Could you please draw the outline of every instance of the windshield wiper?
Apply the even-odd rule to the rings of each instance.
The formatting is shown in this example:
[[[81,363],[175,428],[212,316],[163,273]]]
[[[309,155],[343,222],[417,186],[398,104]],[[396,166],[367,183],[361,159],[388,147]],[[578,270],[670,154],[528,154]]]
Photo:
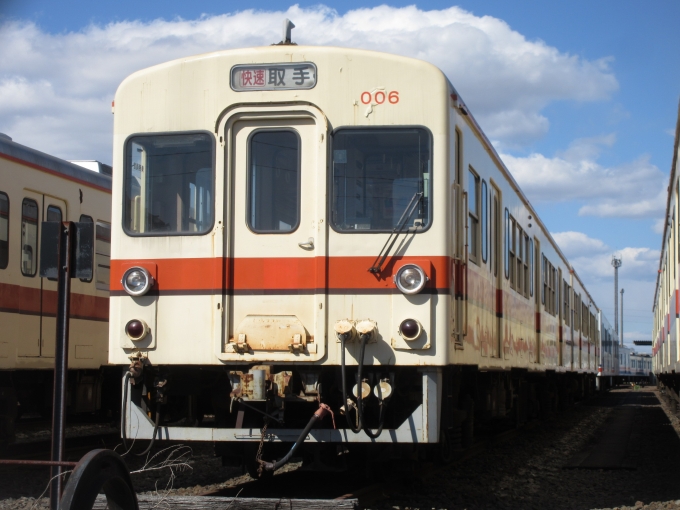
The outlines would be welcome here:
[[[376,274],[382,272],[382,266],[388,256],[390,251],[401,233],[404,227],[408,222],[415,211],[424,193],[422,192],[416,192],[411,199],[400,219],[388,238],[386,242],[373,264],[368,270],[370,272]]]

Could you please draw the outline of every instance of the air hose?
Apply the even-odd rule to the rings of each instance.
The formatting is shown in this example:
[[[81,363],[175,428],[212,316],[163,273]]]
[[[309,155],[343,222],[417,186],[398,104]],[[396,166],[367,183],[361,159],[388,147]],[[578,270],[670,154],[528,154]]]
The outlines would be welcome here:
[[[127,399],[128,393],[128,384],[132,374],[128,371],[125,375],[123,401],[121,422],[122,439],[124,448],[126,452],[131,451],[127,444],[126,425]],[[145,455],[150,451],[154,444],[159,427],[160,419],[160,410],[156,409],[155,425],[151,441],[145,450],[141,453],[137,453],[134,455],[141,456]]]
[[[321,404],[308,423],[288,453],[281,459],[275,462],[270,462],[260,461],[264,470],[273,472],[275,471],[287,463],[292,457],[301,444],[303,443],[307,435],[316,423],[324,418],[330,412],[330,408],[326,404]]]
[[[362,378],[365,350],[370,334],[360,334],[361,341],[357,377],[358,381],[357,386],[357,402],[356,402],[358,417],[358,422],[356,427],[352,422],[348,408],[345,414],[349,427],[354,433],[358,433],[363,429],[369,438],[375,439],[381,434],[384,424],[384,401],[382,397],[382,389],[378,382],[378,396],[380,403],[379,428],[374,434],[369,428],[364,425],[362,398]],[[343,400],[345,406],[347,405],[346,382],[345,347],[346,335],[339,335],[341,342],[342,353],[341,354],[341,372]]]

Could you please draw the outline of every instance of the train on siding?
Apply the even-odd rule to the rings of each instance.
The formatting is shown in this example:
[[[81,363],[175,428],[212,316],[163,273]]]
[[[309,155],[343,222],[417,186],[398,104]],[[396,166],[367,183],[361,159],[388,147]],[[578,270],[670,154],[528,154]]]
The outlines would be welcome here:
[[[498,422],[520,423],[532,416],[551,413],[592,392],[600,364],[612,374],[618,367],[611,327],[448,78],[434,65],[415,59],[364,50],[283,44],[266,47],[223,51],[176,60],[133,73],[120,84],[114,102],[110,336],[110,363],[131,366],[124,379],[123,438],[214,441],[225,462],[243,462],[255,477],[273,471],[295,454],[321,470],[368,455],[373,462],[433,450],[446,459],[472,440],[475,429]],[[603,328],[609,343],[604,359],[601,344]]]
[[[51,408],[56,330],[57,282],[39,276],[40,231],[42,221],[82,221],[94,223],[96,232],[94,277],[89,281],[75,279],[72,284],[68,384],[68,413],[93,413],[102,408],[102,398],[105,381],[115,384],[107,409],[115,409],[115,390],[119,386],[119,368],[104,369],[108,362],[108,330],[111,176],[92,171],[17,143],[6,135],[0,135],[0,325],[0,445],[13,441],[15,421],[18,415],[38,413],[48,415]]]
[[[680,246],[678,208],[680,197],[680,180],[678,174],[678,166],[680,131],[680,109],[679,107],[674,141],[672,163],[670,175],[660,258],[653,307],[654,319],[652,331],[652,369],[660,386],[667,389],[680,404],[680,350],[678,346],[680,339],[678,332],[680,317],[680,276],[678,272],[678,261]]]

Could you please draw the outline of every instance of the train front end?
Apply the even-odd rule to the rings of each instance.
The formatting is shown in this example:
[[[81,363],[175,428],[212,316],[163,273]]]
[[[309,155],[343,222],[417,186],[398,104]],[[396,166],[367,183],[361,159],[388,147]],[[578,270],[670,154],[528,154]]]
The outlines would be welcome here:
[[[332,463],[362,442],[405,446],[439,442],[443,370],[451,358],[451,230],[449,158],[451,101],[448,81],[437,68],[420,61],[366,51],[282,45],[244,50],[219,52],[170,62],[131,75],[119,88],[115,97],[113,227],[111,271],[110,362],[130,367],[124,380],[123,425],[126,438],[216,441],[224,458],[247,462],[279,457],[301,438],[307,450],[331,452],[324,462]],[[262,457],[255,458],[264,440]]]

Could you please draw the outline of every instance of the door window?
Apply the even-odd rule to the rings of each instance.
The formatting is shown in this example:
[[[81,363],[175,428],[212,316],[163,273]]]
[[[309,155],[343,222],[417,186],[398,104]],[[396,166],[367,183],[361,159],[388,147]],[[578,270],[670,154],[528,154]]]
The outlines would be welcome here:
[[[38,241],[38,206],[35,200],[25,198],[22,203],[21,258],[21,270],[23,275],[34,277],[37,271]]]
[[[288,233],[297,229],[300,219],[300,139],[297,133],[291,130],[270,131],[256,131],[250,138],[249,143],[248,192],[248,210],[247,219],[249,228],[256,233]]]

